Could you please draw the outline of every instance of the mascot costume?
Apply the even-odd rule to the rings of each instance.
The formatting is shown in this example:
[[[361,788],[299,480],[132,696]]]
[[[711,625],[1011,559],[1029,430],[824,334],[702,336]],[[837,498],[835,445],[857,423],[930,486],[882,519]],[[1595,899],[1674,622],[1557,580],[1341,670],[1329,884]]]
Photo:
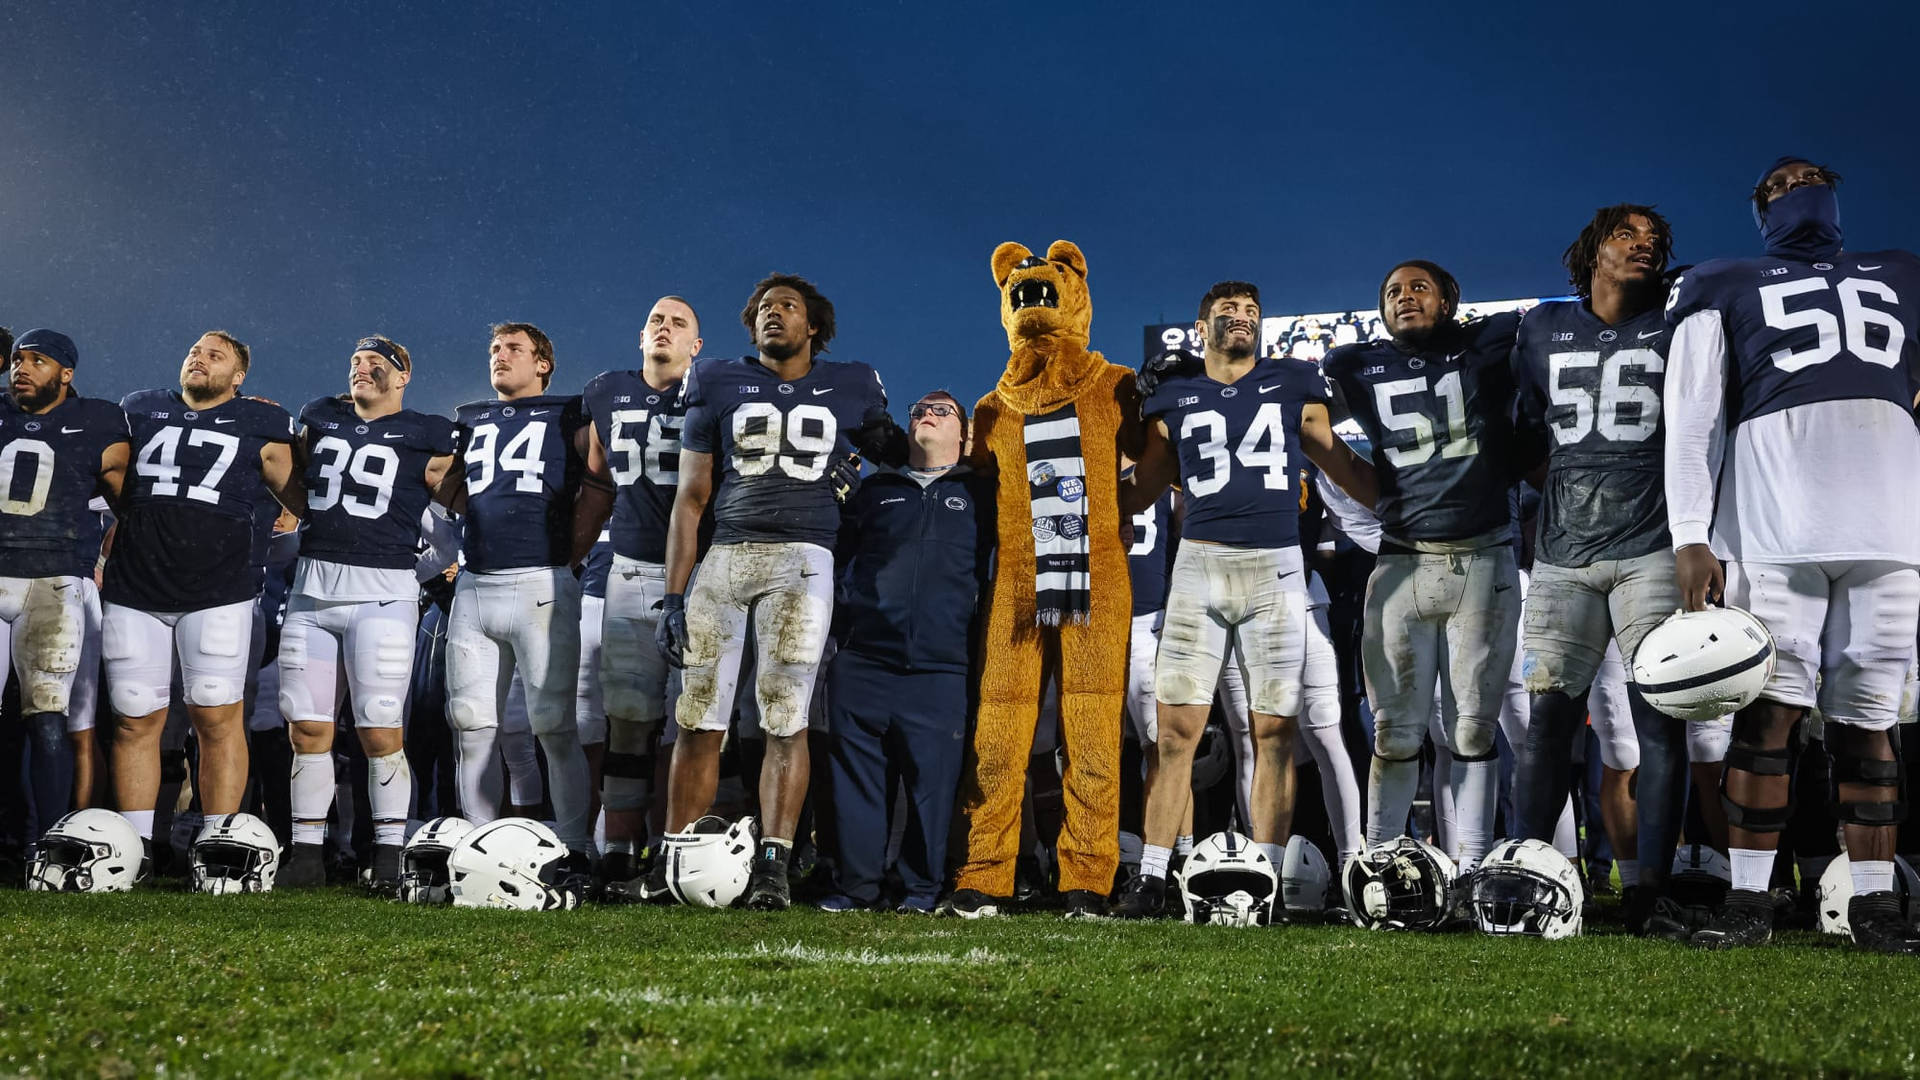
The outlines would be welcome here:
[[[1000,899],[1013,893],[1024,787],[1045,673],[1058,674],[1065,813],[1057,847],[1060,891],[1109,894],[1118,864],[1119,750],[1131,615],[1131,592],[1119,497],[1121,457],[1137,458],[1143,433],[1133,372],[1088,350],[1090,315],[1085,258],[1074,243],[1055,241],[1043,259],[1016,242],[999,245],[991,263],[1011,352],[1003,377],[976,407],[969,463],[997,477],[998,554],[983,637],[977,719],[963,806],[969,822],[966,857],[955,884]]]

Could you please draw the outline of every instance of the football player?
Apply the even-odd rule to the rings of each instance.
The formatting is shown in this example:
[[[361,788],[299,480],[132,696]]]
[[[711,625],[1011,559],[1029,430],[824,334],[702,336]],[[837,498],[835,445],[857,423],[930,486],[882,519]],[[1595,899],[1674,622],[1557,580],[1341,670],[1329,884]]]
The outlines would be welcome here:
[[[1128,883],[1113,913],[1122,918],[1149,918],[1163,911],[1173,842],[1189,807],[1193,753],[1207,722],[1220,672],[1231,657],[1239,666],[1248,694],[1255,761],[1250,802],[1252,836],[1277,867],[1282,861],[1293,808],[1293,735],[1301,701],[1309,603],[1299,533],[1298,454],[1303,451],[1348,490],[1368,491],[1373,471],[1332,434],[1326,407],[1327,381],[1306,364],[1257,356],[1261,327],[1258,289],[1250,283],[1226,280],[1211,287],[1200,302],[1197,324],[1205,367],[1172,373],[1146,394],[1142,409],[1151,433],[1132,482],[1139,491],[1130,501],[1156,498],[1176,478],[1186,500],[1181,542],[1169,581],[1154,680],[1158,717],[1157,780],[1148,794],[1141,872]]]
[[[1671,332],[1666,395],[1666,497],[1680,591],[1689,610],[1720,596],[1758,617],[1772,634],[1777,664],[1759,699],[1736,715],[1721,788],[1729,825],[1733,886],[1719,915],[1692,939],[1706,948],[1757,945],[1771,938],[1773,910],[1767,891],[1780,832],[1790,817],[1789,737],[1810,706],[1824,715],[1834,808],[1843,825],[1854,887],[1848,921],[1856,944],[1878,951],[1920,954],[1920,932],[1905,921],[1894,887],[1895,828],[1904,816],[1904,776],[1891,738],[1920,610],[1920,502],[1906,487],[1920,471],[1920,436],[1912,416],[1920,370],[1920,260],[1902,250],[1843,252],[1834,172],[1803,158],[1785,156],[1764,171],[1752,195],[1753,215],[1765,242],[1765,256],[1704,262],[1677,279],[1666,309]]]
[[[1403,834],[1420,771],[1419,754],[1439,677],[1451,687],[1453,708],[1445,720],[1462,873],[1470,871],[1489,847],[1498,794],[1495,733],[1516,645],[1520,602],[1508,492],[1514,480],[1513,386],[1508,364],[1519,316],[1506,313],[1459,323],[1459,287],[1451,274],[1432,262],[1411,259],[1392,268],[1380,287],[1379,304],[1390,339],[1343,346],[1330,351],[1323,365],[1372,445],[1379,486],[1377,503],[1347,489],[1380,518],[1380,554],[1368,584],[1362,663],[1375,718],[1374,758],[1369,780],[1367,841],[1380,844]]]
[[[1549,451],[1543,474],[1532,477],[1543,494],[1531,588],[1524,605],[1523,677],[1532,712],[1513,783],[1519,837],[1551,841],[1569,794],[1572,741],[1589,714],[1588,694],[1615,640],[1621,657],[1633,657],[1643,636],[1680,606],[1661,481],[1664,443],[1660,417],[1667,331],[1661,306],[1673,235],[1667,221],[1650,206],[1623,203],[1599,209],[1562,256],[1579,300],[1544,302],[1524,315],[1511,359],[1522,425],[1539,432]],[[1677,842],[1687,778],[1684,728],[1631,693],[1629,706],[1639,741],[1637,846],[1615,849],[1633,929],[1676,938],[1686,930],[1669,909],[1654,919]],[[1615,769],[1606,788],[1618,802],[1627,787]],[[1633,838],[1609,830],[1618,844]]]
[[[250,369],[250,351],[231,334],[216,329],[199,337],[182,362],[179,391],[157,389],[130,394],[121,402],[130,426],[132,463],[103,585],[103,648],[112,706],[119,719],[113,750],[114,787],[119,809],[150,844],[160,779],[160,744],[171,699],[170,679],[177,654],[183,695],[200,754],[195,789],[204,815],[238,813],[248,774],[243,708],[256,600],[262,591],[264,547],[256,544],[256,522],[275,500],[298,516],[305,513],[305,494],[295,455],[293,418],[276,405],[237,395]]]
[[[293,748],[291,776],[292,851],[277,880],[288,887],[324,885],[323,833],[335,792],[333,753],[335,718],[344,693],[352,705],[355,730],[367,758],[375,888],[397,884],[413,785],[401,738],[418,626],[416,564],[423,516],[453,467],[456,432],[451,421],[404,408],[403,399],[411,377],[411,356],[404,346],[378,335],[359,339],[350,355],[348,393],[311,401],[299,415],[308,510],[279,643],[279,702]]]
[[[761,836],[744,899],[749,909],[776,910],[789,906],[788,863],[809,777],[808,712],[832,616],[835,544],[846,487],[840,466],[854,450],[891,467],[904,462],[905,433],[887,416],[885,390],[871,366],[819,361],[835,331],[834,307],[809,281],[778,273],[758,283],[741,316],[758,355],[698,365],[684,383],[686,406],[678,486],[667,541],[667,577],[657,637],[670,662],[685,668],[669,782],[668,832],[680,832],[708,811],[715,795],[720,750],[728,726],[749,618],[756,643],[754,690],[767,743],[760,778]],[[711,500],[715,527],[712,546],[693,579],[700,524]]]
[[[465,572],[459,576],[449,621],[447,666],[450,721],[459,733],[457,767],[464,816],[478,824],[498,817],[502,784],[497,746],[501,715],[516,670],[524,683],[530,726],[546,756],[556,833],[570,850],[562,870],[582,888],[592,868],[591,780],[575,719],[581,592],[573,541],[574,505],[583,474],[587,418],[579,397],[547,394],[556,364],[551,340],[533,324],[509,321],[492,327],[488,367],[495,398],[461,405],[457,411],[462,437]]]
[[[653,641],[665,590],[668,524],[679,479],[680,440],[685,407],[680,385],[702,344],[697,315],[685,299],[667,295],[653,305],[641,334],[642,366],[639,371],[611,371],[589,381],[582,396],[592,422],[587,431],[586,474],[611,488],[613,564],[608,573],[601,636],[601,679],[607,719],[607,743],[600,794],[606,810],[606,848],[600,873],[606,897],[640,899],[638,855],[647,839],[647,812],[655,755],[668,702],[666,658]],[[576,536],[598,529],[608,514],[608,491],[588,486],[576,512]]]
[[[30,784],[41,828],[49,827],[71,807],[87,806],[92,772],[67,765],[69,733],[79,733],[82,746],[91,743],[91,708],[74,709],[76,680],[95,681],[98,673],[85,671],[89,603],[97,613],[93,557],[99,549],[99,517],[88,505],[97,494],[118,500],[129,455],[125,415],[114,402],[80,396],[72,385],[79,354],[72,339],[50,329],[31,329],[13,341],[8,368],[9,394],[0,405],[0,574],[0,653],[10,654],[33,755]]]

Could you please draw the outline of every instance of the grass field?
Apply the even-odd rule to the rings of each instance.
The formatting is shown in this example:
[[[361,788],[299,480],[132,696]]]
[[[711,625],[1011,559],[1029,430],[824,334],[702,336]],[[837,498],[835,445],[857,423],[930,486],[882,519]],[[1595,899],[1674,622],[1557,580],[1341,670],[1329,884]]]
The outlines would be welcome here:
[[[332,890],[217,899],[160,891],[94,897],[0,892],[0,1072],[47,1076],[476,1075],[842,1076],[1347,1075],[1914,1075],[1920,1072],[1920,961],[1858,954],[1830,939],[1799,933],[1764,951],[1713,955],[1603,932],[1561,943],[1456,935],[1392,936],[1341,928],[1228,929],[1156,924],[1072,923],[1040,914],[974,923],[883,914],[756,913],[606,907],[546,915],[415,908]]]

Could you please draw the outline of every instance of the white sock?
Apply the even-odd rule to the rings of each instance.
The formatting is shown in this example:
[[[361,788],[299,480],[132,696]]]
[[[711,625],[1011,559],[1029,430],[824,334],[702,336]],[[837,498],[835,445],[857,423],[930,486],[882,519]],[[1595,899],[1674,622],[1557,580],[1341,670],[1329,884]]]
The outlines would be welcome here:
[[[295,844],[318,845],[324,843],[326,822],[336,794],[335,773],[332,754],[328,752],[316,753],[296,753],[293,757],[290,778],[290,804],[292,823],[292,839]]]
[[[1284,845],[1273,843],[1257,843],[1256,845],[1268,858],[1276,874],[1281,871],[1284,861],[1285,849]]]
[[[500,816],[503,784],[500,759],[497,752],[498,729],[493,727],[456,731],[456,778],[462,817],[477,825],[489,822]]]
[[[591,854],[595,851],[593,843],[593,822],[590,815],[592,798],[591,772],[576,730],[570,729],[539,736],[540,747],[545,753],[552,806],[555,817],[555,832],[570,850]]]
[[[1142,849],[1140,872],[1142,876],[1157,877],[1163,880],[1167,877],[1169,863],[1173,852],[1170,848],[1145,843]]]
[[[404,843],[406,823],[413,795],[413,777],[404,751],[396,751],[388,756],[368,758],[369,778],[368,790],[374,842],[378,845],[398,846]]]
[[[1850,866],[1854,895],[1859,896],[1877,892],[1887,892],[1893,890],[1895,873],[1894,862],[1890,861],[1851,861]]]
[[[1577,864],[1579,860],[1577,826],[1573,810],[1572,799],[1570,795],[1557,822],[1552,843],[1556,850]]]
[[[1366,839],[1369,844],[1378,844],[1397,838],[1407,832],[1409,812],[1419,783],[1420,763],[1418,758],[1402,761],[1389,760],[1374,756],[1369,776]]]
[[[1615,866],[1618,872],[1622,889],[1638,886],[1639,882],[1639,864],[1637,859],[1615,859]]]
[[[530,731],[502,731],[498,738],[498,744],[507,774],[512,805],[523,807],[537,806],[543,799],[546,793],[540,771],[535,738]]]
[[[1766,893],[1769,889],[1776,852],[1764,850],[1729,848],[1733,889]]]
[[[593,841],[596,849],[605,851],[607,842],[606,835],[606,813],[604,803],[595,817],[592,833]]]
[[[154,831],[155,810],[150,809],[138,811],[121,811],[122,816],[132,825],[140,836],[146,839],[152,839]]]
[[[1194,837],[1188,834],[1177,836],[1173,850],[1175,854],[1184,857],[1191,855],[1194,844]]]
[[[1346,860],[1362,845],[1361,806],[1359,787],[1338,724],[1329,726],[1301,728],[1300,734],[1319,770],[1323,799],[1336,845],[1336,867],[1345,865]]]
[[[1454,803],[1457,859],[1460,874],[1470,872],[1485,855],[1492,845],[1492,827],[1498,806],[1498,759],[1467,761],[1454,758],[1450,780]]]

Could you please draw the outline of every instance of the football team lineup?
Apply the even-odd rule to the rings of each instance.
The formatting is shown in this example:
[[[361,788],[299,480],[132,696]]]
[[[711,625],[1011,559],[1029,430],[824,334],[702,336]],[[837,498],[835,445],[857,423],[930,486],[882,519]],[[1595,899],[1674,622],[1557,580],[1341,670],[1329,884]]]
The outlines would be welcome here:
[[[997,917],[1018,911],[1245,926],[1283,923],[1569,939],[1596,923],[1710,950],[1764,946],[1778,930],[1821,928],[1873,953],[1920,954],[1906,789],[1920,605],[1920,511],[1898,486],[1918,469],[1920,265],[1907,251],[1843,251],[1834,171],[1791,155],[1762,171],[1751,196],[1764,254],[1673,266],[1671,225],[1650,205],[1598,208],[1564,252],[1572,297],[1468,314],[1449,270],[1421,258],[1388,267],[1371,310],[1268,332],[1257,284],[1221,280],[1136,372],[1089,350],[1088,259],[1075,243],[1001,244],[989,258],[1010,354],[996,388],[971,407],[942,389],[919,394],[899,425],[874,367],[830,358],[835,306],[807,278],[776,273],[756,283],[739,316],[755,354],[704,360],[700,314],[673,294],[647,312],[640,368],[599,374],[577,395],[553,392],[554,344],[537,325],[502,321],[486,339],[490,395],[440,417],[406,407],[413,355],[381,334],[352,344],[345,391],[290,411],[246,392],[251,350],[223,329],[191,343],[174,386],[105,399],[76,391],[77,341],[48,327],[7,335],[9,393],[0,412],[0,618],[15,671],[8,709],[28,735],[25,879],[34,892],[120,892],[171,879],[213,895],[347,884],[412,904],[564,911],[589,902]],[[1820,461],[1877,461],[1836,480]]]

